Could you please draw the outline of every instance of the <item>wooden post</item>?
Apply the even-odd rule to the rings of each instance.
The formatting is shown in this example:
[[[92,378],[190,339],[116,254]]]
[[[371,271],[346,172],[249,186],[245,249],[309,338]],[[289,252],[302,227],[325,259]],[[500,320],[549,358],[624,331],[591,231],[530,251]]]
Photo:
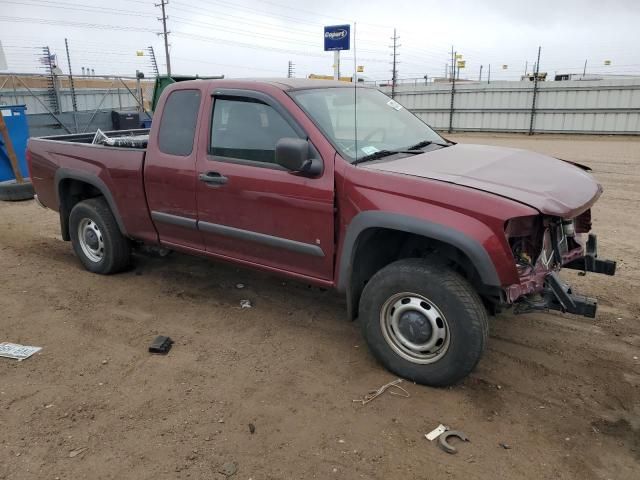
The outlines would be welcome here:
[[[18,162],[12,142],[9,135],[8,129],[4,120],[4,116],[0,112],[0,134],[2,135],[7,152],[16,181],[20,184],[24,183],[24,180],[19,168]]]

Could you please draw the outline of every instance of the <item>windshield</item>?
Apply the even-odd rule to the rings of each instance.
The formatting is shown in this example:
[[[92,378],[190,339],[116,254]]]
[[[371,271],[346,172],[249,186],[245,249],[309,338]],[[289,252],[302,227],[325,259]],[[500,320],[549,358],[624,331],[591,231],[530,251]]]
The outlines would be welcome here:
[[[378,90],[370,88],[357,88],[357,144],[356,141],[354,88],[323,88],[290,92],[294,99],[338,149],[345,159],[352,161],[374,154],[379,151],[390,151],[406,149],[412,146],[429,142],[445,144],[447,142],[418,118],[402,106]]]

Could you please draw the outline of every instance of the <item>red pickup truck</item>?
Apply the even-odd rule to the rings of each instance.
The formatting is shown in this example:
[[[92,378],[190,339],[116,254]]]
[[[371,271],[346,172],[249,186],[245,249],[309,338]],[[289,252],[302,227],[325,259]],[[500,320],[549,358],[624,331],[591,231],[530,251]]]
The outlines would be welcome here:
[[[591,208],[603,191],[584,166],[518,149],[458,144],[444,139],[405,108],[376,89],[322,80],[198,80],[178,83],[163,91],[150,131],[109,132],[105,135],[71,135],[30,139],[27,151],[31,177],[39,203],[59,213],[63,239],[70,240],[80,261],[92,272],[109,275],[127,268],[132,248],[143,244],[219,259],[279,274],[322,287],[333,287],[346,296],[349,317],[358,318],[371,351],[390,371],[420,383],[439,386],[454,383],[468,374],[479,360],[487,342],[489,315],[511,306],[517,313],[553,309],[594,318],[597,301],[573,293],[557,274],[562,267],[613,275],[616,262],[598,259],[596,237],[591,232]]]

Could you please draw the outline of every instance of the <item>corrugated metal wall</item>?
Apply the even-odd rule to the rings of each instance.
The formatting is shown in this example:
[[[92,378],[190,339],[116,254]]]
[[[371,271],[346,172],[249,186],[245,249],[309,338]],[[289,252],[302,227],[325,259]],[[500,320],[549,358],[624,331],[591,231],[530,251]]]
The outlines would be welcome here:
[[[136,79],[115,77],[80,77],[75,79],[75,89],[77,108],[79,112],[97,110],[130,110],[138,107],[138,102],[134,95],[136,88]],[[0,104],[10,105],[23,104],[27,106],[27,115],[47,113],[47,108],[51,108],[48,76],[40,75],[0,74]],[[69,79],[65,76],[57,77],[55,82],[58,102],[60,112],[68,112],[73,111],[72,98]],[[153,81],[143,80],[141,84],[145,104],[149,104],[153,94]]]
[[[533,126],[534,132],[547,133],[640,134],[640,79],[619,80],[539,82]],[[456,83],[454,99],[453,131],[528,132],[532,116],[533,82],[493,82],[489,83]],[[448,131],[451,112],[451,83],[401,86],[396,87],[396,100],[415,113],[435,129]],[[382,91],[390,95],[391,89],[386,87]]]
[[[109,110],[122,110],[133,109],[138,105],[135,98],[123,87],[113,89],[105,96],[109,89],[76,89],[76,98],[78,111],[88,111],[95,110],[103,99],[100,109]],[[3,90],[0,94],[0,102],[7,104],[26,104],[28,114],[33,114],[48,113],[42,104],[49,106],[48,99],[48,92],[44,89],[31,89],[31,93],[23,88],[17,88],[15,93],[10,90]],[[66,89],[59,92],[60,111],[65,112],[73,111],[72,104],[71,93]]]

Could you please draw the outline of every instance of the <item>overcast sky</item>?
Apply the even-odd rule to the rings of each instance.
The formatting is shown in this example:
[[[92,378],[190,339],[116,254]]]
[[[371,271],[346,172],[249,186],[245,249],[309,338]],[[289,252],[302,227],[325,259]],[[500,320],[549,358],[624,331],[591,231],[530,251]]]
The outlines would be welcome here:
[[[365,76],[374,79],[390,79],[390,41],[395,26],[399,38],[399,77],[442,76],[453,45],[467,62],[460,76],[477,79],[482,64],[484,79],[490,63],[492,79],[517,79],[524,71],[526,61],[532,69],[538,45],[542,46],[541,71],[581,73],[586,59],[588,73],[640,74],[640,0],[481,0],[412,1],[402,0],[323,0],[170,0],[167,10],[173,74],[223,74],[228,77],[286,76],[288,60],[294,61],[296,77],[332,73],[333,53],[323,52],[323,25],[356,23],[357,63],[365,67]],[[68,71],[64,49],[64,38],[69,39],[73,72],[80,73],[82,66],[94,68],[96,74],[134,74],[137,68],[151,74],[149,55],[138,57],[135,52],[151,45],[155,50],[161,72],[165,73],[165,58],[162,40],[155,32],[161,32],[160,9],[148,0],[61,0],[0,0],[0,41],[4,46],[10,72],[38,71],[38,47],[50,46],[64,72]],[[352,75],[354,50],[342,53],[342,74]],[[611,60],[611,66],[605,67],[604,60]]]

